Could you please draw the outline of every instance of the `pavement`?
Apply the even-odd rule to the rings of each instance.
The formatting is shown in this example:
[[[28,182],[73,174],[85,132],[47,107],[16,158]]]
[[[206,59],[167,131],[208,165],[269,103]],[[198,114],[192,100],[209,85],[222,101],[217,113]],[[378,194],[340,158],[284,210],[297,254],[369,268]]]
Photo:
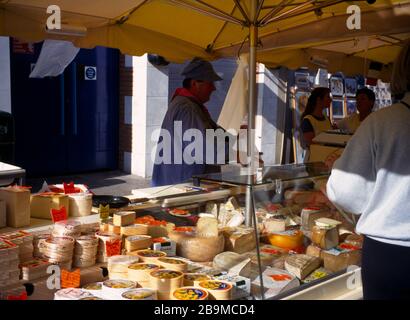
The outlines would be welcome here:
[[[64,182],[68,183],[72,181],[76,184],[84,184],[88,186],[91,191],[98,195],[112,195],[123,196],[132,194],[130,190],[150,187],[151,179],[146,179],[138,176],[125,173],[119,170],[109,171],[86,173],[72,175],[58,176],[39,178],[27,178],[25,184],[32,187],[32,192],[34,193],[41,189],[40,188],[45,180],[49,184],[61,184]]]

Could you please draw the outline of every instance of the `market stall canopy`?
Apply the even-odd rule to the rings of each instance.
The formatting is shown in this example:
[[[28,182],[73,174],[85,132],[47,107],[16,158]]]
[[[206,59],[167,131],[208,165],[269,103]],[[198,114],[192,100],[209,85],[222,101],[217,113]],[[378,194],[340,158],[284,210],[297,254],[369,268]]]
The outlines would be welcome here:
[[[236,56],[239,51],[247,51],[248,26],[253,23],[258,27],[260,48],[271,48],[286,47],[292,45],[363,36],[368,36],[407,32],[409,28],[410,1],[387,0],[378,0],[373,4],[369,4],[365,1],[317,0],[271,0],[259,1],[255,14],[251,12],[251,0],[107,0],[56,0],[51,3],[61,8],[61,23],[73,30],[84,30],[85,32],[76,36],[59,33],[48,33],[45,28],[48,18],[53,14],[46,11],[51,2],[47,0],[0,0],[0,35],[11,36],[27,41],[38,41],[46,39],[59,39],[72,41],[77,47],[91,48],[97,45],[118,48],[124,53],[134,55],[141,55],[147,52],[161,55],[172,61],[181,62],[196,56],[212,59],[224,56]],[[353,4],[360,6],[362,14],[361,30],[348,30],[346,26],[347,7]]]
[[[263,50],[259,51],[258,60],[270,67],[278,67],[284,65],[292,69],[296,69],[302,67],[306,67],[314,69],[319,68],[324,68],[332,73],[340,71],[347,75],[366,74],[372,61],[380,64],[380,69],[379,78],[385,81],[389,81],[393,62],[401,50],[403,42],[410,39],[410,33],[406,33],[357,37],[349,39],[311,43],[306,43],[282,48]]]

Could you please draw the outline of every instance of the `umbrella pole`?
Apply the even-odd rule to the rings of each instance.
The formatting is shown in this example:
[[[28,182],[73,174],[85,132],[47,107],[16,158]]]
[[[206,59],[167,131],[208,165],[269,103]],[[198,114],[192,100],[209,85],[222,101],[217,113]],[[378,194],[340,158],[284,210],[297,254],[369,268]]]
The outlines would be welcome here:
[[[252,176],[254,172],[256,164],[254,162],[255,134],[255,122],[257,94],[256,85],[256,51],[258,32],[258,28],[252,23],[249,28],[249,45],[250,49],[249,60],[249,86],[248,90],[249,94],[248,108],[247,141],[247,150],[249,174],[249,179],[248,184],[252,184]],[[251,208],[252,202],[252,196],[250,193],[250,188],[247,188],[246,197],[246,205],[245,224],[248,226],[252,226],[252,214],[253,208]]]

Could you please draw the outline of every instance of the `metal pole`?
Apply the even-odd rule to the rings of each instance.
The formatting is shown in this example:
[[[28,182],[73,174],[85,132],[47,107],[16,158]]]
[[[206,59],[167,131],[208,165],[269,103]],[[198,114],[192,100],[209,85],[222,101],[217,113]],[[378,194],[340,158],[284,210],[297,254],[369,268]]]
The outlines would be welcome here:
[[[255,138],[254,134],[256,109],[257,94],[256,85],[256,54],[258,34],[258,28],[253,22],[249,27],[249,45],[250,49],[249,58],[249,87],[248,118],[247,145],[248,166],[249,170],[249,179],[248,184],[252,183],[252,177],[254,166],[254,152]],[[247,188],[246,199],[246,207],[245,224],[248,226],[252,226],[252,212],[251,207],[252,203],[251,199],[250,188]],[[256,12],[257,6],[257,2],[256,0],[252,2],[251,21],[254,21],[254,15]]]

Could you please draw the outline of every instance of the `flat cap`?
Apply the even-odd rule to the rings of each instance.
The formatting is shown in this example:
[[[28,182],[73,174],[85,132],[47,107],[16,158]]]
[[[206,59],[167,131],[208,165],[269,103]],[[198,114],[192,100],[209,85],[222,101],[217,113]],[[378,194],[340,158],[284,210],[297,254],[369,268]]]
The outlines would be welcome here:
[[[200,58],[194,58],[184,69],[181,74],[186,78],[189,78],[195,80],[199,80],[213,82],[222,80],[222,78],[215,72],[211,63]]]

